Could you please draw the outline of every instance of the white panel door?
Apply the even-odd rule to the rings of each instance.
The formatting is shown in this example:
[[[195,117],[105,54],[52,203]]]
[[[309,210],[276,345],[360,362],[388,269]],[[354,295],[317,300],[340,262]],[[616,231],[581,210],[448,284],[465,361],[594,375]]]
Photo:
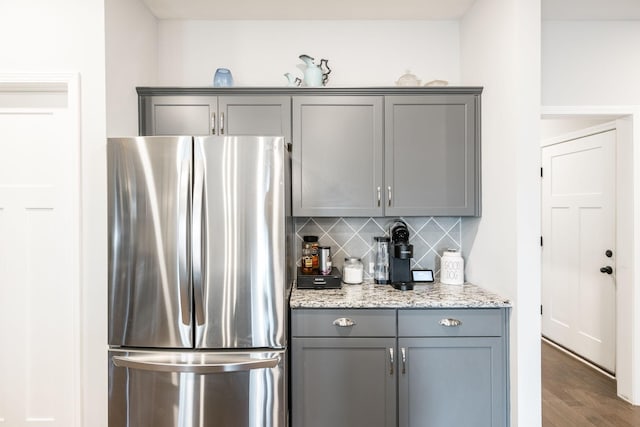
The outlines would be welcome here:
[[[615,129],[542,148],[543,177],[542,192],[542,218],[543,238],[542,261],[542,299],[543,303],[542,332],[544,336],[611,372],[615,372],[615,156],[616,134]]]
[[[64,427],[78,425],[80,409],[79,378],[80,373],[78,300],[79,268],[79,155],[76,120],[68,108],[0,108],[0,339],[2,346],[0,353],[0,426],[57,426]]]

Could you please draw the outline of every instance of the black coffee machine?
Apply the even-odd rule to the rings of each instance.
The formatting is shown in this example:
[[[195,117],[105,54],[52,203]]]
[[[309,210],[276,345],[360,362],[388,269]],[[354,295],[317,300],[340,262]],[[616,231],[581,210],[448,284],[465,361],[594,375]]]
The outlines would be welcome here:
[[[391,243],[389,246],[389,279],[390,283],[394,288],[402,290],[409,290],[413,289],[411,273],[411,259],[413,256],[413,245],[409,244],[409,232],[406,223],[401,220],[395,220],[391,226],[389,232],[391,239]]]

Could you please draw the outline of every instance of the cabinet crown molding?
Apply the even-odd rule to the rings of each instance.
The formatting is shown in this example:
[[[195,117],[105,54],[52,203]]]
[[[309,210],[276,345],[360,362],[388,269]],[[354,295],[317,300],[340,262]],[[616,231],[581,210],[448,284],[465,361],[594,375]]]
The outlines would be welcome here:
[[[139,96],[168,95],[210,95],[214,96],[227,95],[379,95],[417,95],[438,94],[442,95],[455,94],[465,94],[480,95],[484,87],[474,86],[462,86],[428,87],[421,86],[411,87],[400,86],[380,87],[263,87],[248,87],[230,87],[226,88],[212,87],[135,87]]]

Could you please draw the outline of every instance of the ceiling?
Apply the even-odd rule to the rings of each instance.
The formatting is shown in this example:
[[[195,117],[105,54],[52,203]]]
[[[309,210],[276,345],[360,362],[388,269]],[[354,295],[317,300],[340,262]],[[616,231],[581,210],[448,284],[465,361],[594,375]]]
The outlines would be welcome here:
[[[542,16],[543,20],[640,20],[640,0],[542,0]]]
[[[155,16],[161,19],[173,18],[178,19],[234,19],[249,20],[254,19],[277,20],[343,20],[356,19],[361,20],[396,19],[454,20],[462,16],[476,0],[344,0],[181,0],[142,0],[149,8]]]
[[[317,1],[304,0],[142,0],[156,17],[160,19],[250,20],[421,20],[458,20],[477,1],[485,0],[324,0]],[[542,0],[542,16],[544,20],[615,20],[640,19],[640,0]]]

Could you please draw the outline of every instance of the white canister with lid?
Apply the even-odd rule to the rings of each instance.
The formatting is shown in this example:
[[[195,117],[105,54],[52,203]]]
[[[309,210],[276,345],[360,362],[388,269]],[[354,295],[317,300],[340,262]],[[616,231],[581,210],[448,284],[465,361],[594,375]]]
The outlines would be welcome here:
[[[350,257],[351,258],[346,258],[343,267],[343,282],[347,284],[359,284],[363,282],[364,278],[364,268],[360,258]]]
[[[459,285],[464,285],[464,260],[458,250],[454,249],[448,249],[444,251],[441,260],[440,281],[442,284]]]

